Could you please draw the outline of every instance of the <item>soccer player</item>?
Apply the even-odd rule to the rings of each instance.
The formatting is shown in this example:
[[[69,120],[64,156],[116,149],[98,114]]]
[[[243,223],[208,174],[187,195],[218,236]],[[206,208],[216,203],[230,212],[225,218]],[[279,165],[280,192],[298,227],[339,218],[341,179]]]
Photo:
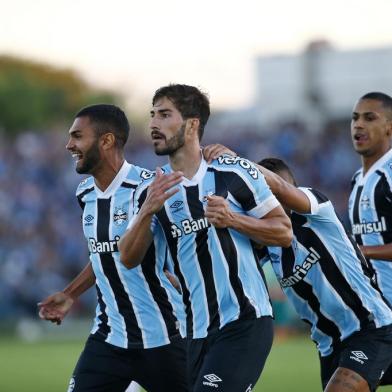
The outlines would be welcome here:
[[[351,125],[351,135],[354,148],[361,158],[362,166],[353,176],[352,189],[349,201],[349,215],[352,226],[352,232],[363,253],[370,261],[376,273],[379,285],[386,298],[392,303],[392,169],[392,152],[391,148],[392,120],[392,98],[385,94],[376,92],[367,94],[360,98],[353,109]]]
[[[294,238],[290,248],[273,247],[267,246],[263,262],[269,260],[281,286],[301,318],[311,326],[311,339],[316,342],[320,357],[321,375],[323,389],[328,392],[366,392],[375,390],[383,373],[392,361],[392,313],[389,303],[385,301],[374,280],[372,271],[357,245],[345,231],[335,212],[333,205],[328,198],[315,189],[309,188],[297,188],[294,177],[288,166],[281,159],[269,158],[259,162],[262,171],[272,191],[290,215],[294,234]]]
[[[168,254],[158,251],[159,255],[167,257],[174,263],[174,271],[180,282],[187,318],[189,384],[194,392],[209,391],[213,388],[227,392],[251,391],[262,370],[272,342],[272,311],[267,291],[251,240],[279,246],[289,246],[292,236],[290,222],[280,205],[267,186],[261,173],[248,161],[238,157],[222,156],[208,164],[203,158],[200,151],[200,140],[210,113],[208,97],[195,87],[175,84],[160,88],[153,97],[150,124],[151,134],[156,154],[169,156],[169,164],[163,167],[164,174],[158,169],[156,180],[140,186],[135,194],[135,204],[140,210],[120,242],[121,260],[129,269],[139,264],[148,246],[153,242],[159,249],[168,247]],[[221,222],[222,211],[215,207],[220,200],[224,201],[224,208],[230,215],[230,222]]]
[[[164,259],[155,257],[154,245],[149,249],[145,257],[145,262],[135,269],[129,270],[119,262],[118,242],[133,214],[133,193],[137,186],[153,176],[152,172],[129,163],[124,158],[124,146],[128,138],[129,124],[124,112],[116,106],[102,104],[85,107],[76,116],[73,124],[69,131],[69,140],[66,147],[76,160],[76,172],[91,175],[80,183],[75,194],[82,208],[82,223],[90,254],[90,261],[81,273],[61,292],[53,294],[39,304],[41,318],[60,323],[80,295],[95,284],[98,302],[94,324],[84,350],[79,359],[70,382],[69,391],[124,392],[131,381],[135,381],[149,391],[161,392],[166,391],[187,391],[185,341],[181,335],[185,335],[185,329],[181,330],[185,317],[180,296],[164,272]]]
[[[379,92],[370,92],[360,98],[353,109],[351,125],[351,135],[354,148],[361,158],[362,166],[353,176],[351,194],[349,200],[349,216],[354,237],[364,255],[370,262],[376,274],[377,281],[386,299],[392,304],[392,154],[391,145],[392,123],[392,99],[389,95]],[[392,366],[385,374],[380,385],[392,384]]]

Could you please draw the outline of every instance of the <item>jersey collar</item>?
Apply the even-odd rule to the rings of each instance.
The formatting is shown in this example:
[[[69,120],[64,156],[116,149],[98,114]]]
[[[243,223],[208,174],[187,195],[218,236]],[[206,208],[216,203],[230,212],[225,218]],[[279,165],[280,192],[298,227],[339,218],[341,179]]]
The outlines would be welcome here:
[[[366,180],[372,174],[383,166],[388,160],[392,159],[392,148],[391,148],[381,157],[372,165],[365,175],[364,177],[363,174],[363,168],[361,169],[360,174],[360,179],[359,184],[363,184]]]
[[[132,166],[131,164],[130,164],[126,161],[125,160],[121,168],[113,180],[104,192],[101,191],[96,185],[94,179],[94,187],[98,198],[103,198],[105,199],[110,198],[126,178]]]
[[[208,165],[202,154],[202,150],[200,150],[201,158],[201,162],[197,171],[194,176],[190,179],[184,177],[182,182],[181,184],[185,186],[193,186],[198,184],[204,176],[207,171]],[[167,168],[169,172],[173,172],[173,170],[171,167],[169,162],[164,168]]]

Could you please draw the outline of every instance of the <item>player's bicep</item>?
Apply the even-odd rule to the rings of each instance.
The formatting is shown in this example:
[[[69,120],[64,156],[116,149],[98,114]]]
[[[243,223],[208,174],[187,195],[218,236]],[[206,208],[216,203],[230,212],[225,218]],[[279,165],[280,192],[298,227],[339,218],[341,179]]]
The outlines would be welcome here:
[[[300,189],[293,186],[289,186],[285,191],[286,192],[284,202],[285,207],[298,213],[303,214],[307,214],[312,212],[312,203],[307,193],[304,192]]]

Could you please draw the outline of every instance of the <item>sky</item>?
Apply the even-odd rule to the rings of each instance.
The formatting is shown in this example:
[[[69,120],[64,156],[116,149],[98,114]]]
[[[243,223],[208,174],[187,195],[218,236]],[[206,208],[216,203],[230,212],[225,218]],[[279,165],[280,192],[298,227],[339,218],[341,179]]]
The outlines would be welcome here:
[[[392,0],[336,0],[320,1],[299,0],[293,1],[233,0],[168,0],[164,1],[146,0],[0,0],[0,54],[10,54],[77,70],[88,81],[102,87],[111,88],[125,94],[130,105],[140,105],[149,104],[150,98],[158,87],[174,82],[196,85],[209,93],[213,108],[232,109],[245,107],[252,101],[255,63],[256,56],[300,53],[310,40],[327,39],[337,50],[392,46]]]

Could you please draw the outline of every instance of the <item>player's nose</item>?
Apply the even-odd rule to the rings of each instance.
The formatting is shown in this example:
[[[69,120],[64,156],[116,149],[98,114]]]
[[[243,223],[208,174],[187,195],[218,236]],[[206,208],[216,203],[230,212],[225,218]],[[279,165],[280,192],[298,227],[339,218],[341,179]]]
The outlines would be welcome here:
[[[74,146],[74,144],[72,140],[73,139],[69,139],[69,140],[65,147],[66,147],[67,150],[72,150]]]

